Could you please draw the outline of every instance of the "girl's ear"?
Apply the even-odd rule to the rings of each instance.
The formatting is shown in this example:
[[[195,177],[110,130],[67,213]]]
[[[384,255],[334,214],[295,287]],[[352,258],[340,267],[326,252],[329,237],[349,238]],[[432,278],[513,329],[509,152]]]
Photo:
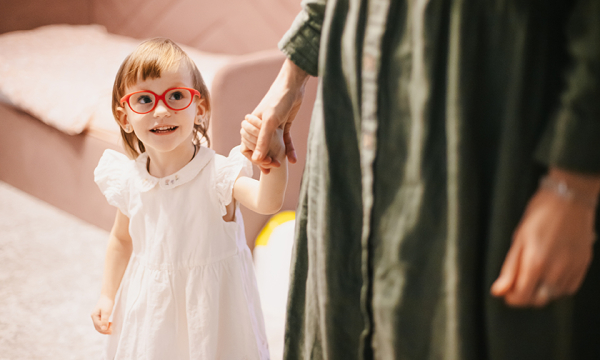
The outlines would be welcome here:
[[[132,133],[133,129],[130,123],[129,123],[126,110],[122,107],[117,107],[116,111],[117,117],[117,121],[123,130],[127,133]]]
[[[206,114],[206,104],[204,99],[199,99],[196,104],[197,108],[197,112],[196,117],[194,122],[196,125],[200,125],[202,123],[204,115]]]

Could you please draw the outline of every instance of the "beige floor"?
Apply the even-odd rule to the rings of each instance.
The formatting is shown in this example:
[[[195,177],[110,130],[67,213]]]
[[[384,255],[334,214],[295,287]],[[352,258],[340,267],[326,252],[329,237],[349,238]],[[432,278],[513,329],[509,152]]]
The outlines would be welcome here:
[[[89,315],[99,293],[104,251],[108,233],[59,210],[0,181],[0,359],[20,360],[53,359],[98,359],[102,344],[102,336],[93,329]]]

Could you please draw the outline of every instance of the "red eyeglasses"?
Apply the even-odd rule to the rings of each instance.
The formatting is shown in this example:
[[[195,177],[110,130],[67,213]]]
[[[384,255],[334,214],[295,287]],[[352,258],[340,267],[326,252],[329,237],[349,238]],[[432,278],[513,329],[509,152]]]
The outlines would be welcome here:
[[[201,95],[199,91],[194,89],[182,87],[177,87],[166,90],[163,94],[159,95],[149,90],[144,90],[135,92],[128,94],[121,98],[120,103],[126,102],[132,111],[139,114],[145,114],[154,110],[161,99],[168,108],[176,111],[183,110],[190,106],[196,94],[201,99]]]

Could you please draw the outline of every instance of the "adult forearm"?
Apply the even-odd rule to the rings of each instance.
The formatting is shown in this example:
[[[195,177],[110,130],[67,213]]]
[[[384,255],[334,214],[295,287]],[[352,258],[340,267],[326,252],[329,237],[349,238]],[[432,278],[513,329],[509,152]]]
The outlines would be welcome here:
[[[289,59],[286,59],[283,64],[278,75],[274,84],[278,84],[282,85],[285,90],[286,87],[288,91],[293,92],[297,91],[299,89],[303,89],[307,82],[310,76],[307,72],[302,69]]]

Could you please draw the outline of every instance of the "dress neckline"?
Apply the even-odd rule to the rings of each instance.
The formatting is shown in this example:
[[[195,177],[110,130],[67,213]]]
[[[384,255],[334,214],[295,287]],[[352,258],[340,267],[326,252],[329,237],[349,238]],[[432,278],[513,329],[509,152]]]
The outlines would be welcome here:
[[[138,185],[141,191],[147,191],[153,188],[158,183],[161,189],[171,189],[188,182],[197,176],[197,175],[211,159],[214,153],[212,150],[202,146],[198,146],[195,156],[184,166],[179,170],[171,175],[160,178],[155,177],[149,174],[147,167],[148,153],[144,152],[135,160],[139,183]]]

